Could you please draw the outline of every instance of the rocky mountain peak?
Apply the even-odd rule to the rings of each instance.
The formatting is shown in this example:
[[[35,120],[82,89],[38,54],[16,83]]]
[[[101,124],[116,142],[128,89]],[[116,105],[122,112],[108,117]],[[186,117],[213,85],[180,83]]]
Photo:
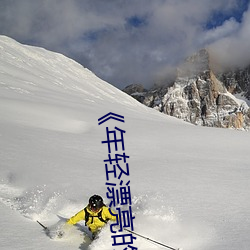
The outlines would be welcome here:
[[[203,49],[189,57],[178,67],[176,79],[171,86],[167,86],[155,87],[149,90],[137,91],[128,93],[139,101],[148,106],[156,109],[168,115],[171,115],[197,125],[228,128],[242,129],[246,129],[250,128],[250,111],[249,107],[245,101],[237,98],[233,94],[237,92],[248,93],[246,89],[249,85],[250,76],[249,71],[244,70],[239,72],[230,72],[218,74],[214,73],[208,50]]]
[[[177,72],[177,77],[193,77],[193,76],[205,74],[206,72],[210,70],[210,65],[209,54],[207,50],[206,49],[202,49],[193,55],[189,57],[178,67]]]

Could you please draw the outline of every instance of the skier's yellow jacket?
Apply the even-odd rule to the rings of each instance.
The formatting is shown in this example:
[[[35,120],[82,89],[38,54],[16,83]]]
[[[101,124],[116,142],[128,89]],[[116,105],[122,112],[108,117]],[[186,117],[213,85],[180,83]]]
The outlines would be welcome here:
[[[101,216],[104,221],[113,220],[111,221],[116,221],[116,217],[112,210],[112,215],[109,211],[109,208],[105,206],[103,206],[98,212],[94,212],[89,209],[88,207],[85,208],[89,214],[89,218],[86,224],[91,232],[94,233],[96,232],[106,224],[106,223],[102,221],[97,217],[101,210]],[[67,221],[67,224],[69,224],[73,225],[82,220],[85,220],[85,210],[83,209],[73,216]]]

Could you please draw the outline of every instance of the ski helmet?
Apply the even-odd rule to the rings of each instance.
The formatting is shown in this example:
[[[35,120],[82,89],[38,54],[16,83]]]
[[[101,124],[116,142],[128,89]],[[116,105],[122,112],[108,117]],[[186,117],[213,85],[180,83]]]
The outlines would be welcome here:
[[[99,210],[104,205],[102,197],[98,195],[94,195],[90,197],[89,202],[89,206],[91,210]]]

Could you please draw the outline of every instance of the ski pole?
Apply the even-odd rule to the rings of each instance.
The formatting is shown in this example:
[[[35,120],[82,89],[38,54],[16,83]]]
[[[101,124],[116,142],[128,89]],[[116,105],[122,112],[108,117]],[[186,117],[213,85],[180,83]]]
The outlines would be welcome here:
[[[166,245],[157,241],[151,239],[135,232],[127,229],[123,228],[124,230],[136,235],[141,237],[147,240],[155,243],[162,246],[172,250],[182,250],[179,248],[174,248]]]
[[[37,223],[43,227],[45,229],[43,230],[48,230],[48,228],[42,224],[42,223],[37,220]]]

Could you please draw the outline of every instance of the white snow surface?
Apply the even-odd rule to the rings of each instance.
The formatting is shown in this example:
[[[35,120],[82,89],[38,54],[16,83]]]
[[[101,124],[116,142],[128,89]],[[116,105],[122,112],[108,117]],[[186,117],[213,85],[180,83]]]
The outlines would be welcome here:
[[[108,203],[106,196],[107,191],[104,160],[108,157],[107,146],[100,141],[106,140],[106,126],[112,129],[116,126],[125,130],[125,151],[129,158],[130,175],[132,198],[132,209],[135,216],[134,230],[138,233],[172,247],[187,250],[250,250],[250,157],[249,152],[250,136],[249,132],[194,126],[146,107],[124,93],[100,79],[87,69],[62,55],[39,48],[22,45],[7,37],[0,35],[0,204],[1,220],[0,249],[6,250],[21,249],[85,249],[92,250],[125,248],[112,247],[111,233],[109,226],[103,229],[98,238],[93,243],[85,236],[83,223],[66,230],[65,237],[50,239],[35,220],[39,220],[52,229],[58,224],[64,224],[57,215],[68,218],[86,206],[90,195],[101,194]],[[134,246],[144,250],[165,248],[137,236]],[[125,123],[110,120],[100,126],[97,119],[110,112],[125,116]]]

